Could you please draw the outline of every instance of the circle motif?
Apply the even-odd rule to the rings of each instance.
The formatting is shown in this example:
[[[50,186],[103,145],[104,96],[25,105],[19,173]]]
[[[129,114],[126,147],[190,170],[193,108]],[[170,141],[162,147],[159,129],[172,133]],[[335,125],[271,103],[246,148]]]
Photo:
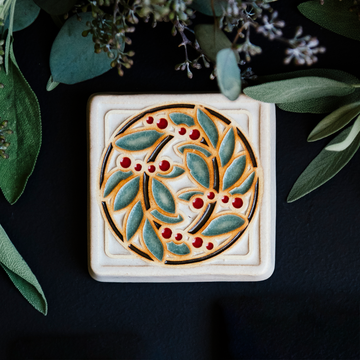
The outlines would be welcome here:
[[[262,187],[262,172],[257,158],[247,138],[241,131],[237,123],[214,109],[200,104],[178,104],[174,103],[150,108],[129,118],[118,128],[110,139],[102,157],[99,175],[100,184],[99,193],[99,201],[104,220],[119,243],[135,255],[152,264],[169,267],[196,266],[212,259],[230,248],[240,241],[258,209]],[[113,163],[110,159],[120,156],[119,166],[111,167]],[[136,160],[132,171],[130,158]],[[189,132],[189,138],[182,136]],[[137,163],[139,158],[144,166]]]

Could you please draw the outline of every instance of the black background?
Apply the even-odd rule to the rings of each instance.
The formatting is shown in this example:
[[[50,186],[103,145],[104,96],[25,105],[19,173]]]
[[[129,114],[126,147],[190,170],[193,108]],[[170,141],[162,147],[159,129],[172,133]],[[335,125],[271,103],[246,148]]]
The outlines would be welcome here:
[[[39,18],[28,29],[15,33],[15,56],[24,75],[37,95],[41,106],[43,129],[43,143],[38,161],[24,193],[13,207],[0,195],[0,222],[39,280],[48,300],[49,314],[45,317],[32,308],[13,285],[4,272],[0,272],[0,358],[59,359],[330,359],[359,359],[359,249],[360,153],[356,154],[348,165],[332,180],[311,194],[292,204],[286,204],[286,197],[297,177],[328,142],[307,143],[305,139],[323,115],[288,113],[277,109],[276,127],[277,131],[277,188],[276,267],[271,279],[261,282],[143,284],[99,283],[90,277],[87,270],[87,185],[86,104],[90,94],[108,92],[140,93],[161,92],[218,92],[216,82],[209,80],[210,70],[194,70],[194,79],[188,80],[184,72],[174,70],[175,64],[183,61],[183,48],[177,48],[181,38],[171,36],[169,24],[161,23],[153,30],[149,24],[139,24],[132,37],[135,65],[121,79],[113,70],[98,78],[75,85],[61,85],[51,92],[46,92],[45,87],[50,74],[48,62],[51,46],[58,30],[48,15],[41,11]],[[298,24],[303,25],[305,34],[316,35],[327,50],[314,67],[344,70],[360,78],[358,43],[319,27],[301,15],[295,6],[302,1],[280,1],[274,5],[279,11],[279,17],[287,21],[287,30],[291,36]],[[281,43],[265,41],[257,36],[254,40],[263,47],[263,55],[254,58],[251,65],[258,75],[297,70],[295,66],[283,66],[284,47]]]

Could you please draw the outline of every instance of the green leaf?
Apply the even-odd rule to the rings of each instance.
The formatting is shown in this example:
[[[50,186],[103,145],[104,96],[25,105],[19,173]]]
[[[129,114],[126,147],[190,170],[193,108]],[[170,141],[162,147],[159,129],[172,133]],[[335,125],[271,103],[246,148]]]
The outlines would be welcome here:
[[[230,160],[233,154],[235,146],[235,140],[234,131],[231,127],[225,136],[220,146],[219,153],[222,168],[223,167],[230,161]]]
[[[42,289],[35,276],[27,264],[23,259],[14,246],[1,225],[0,226],[0,264],[6,272],[9,277],[19,291],[34,308],[46,316],[48,308],[46,299]]]
[[[157,174],[157,176],[165,178],[173,178],[177,177],[181,175],[185,172],[185,170],[177,166],[174,166],[174,167],[170,173],[168,174]]]
[[[127,220],[126,227],[126,237],[127,241],[130,241],[139,228],[143,218],[143,211],[141,203],[141,201],[138,201],[132,209]]]
[[[173,197],[171,193],[166,186],[154,178],[153,177],[152,184],[152,191],[154,199],[157,204],[160,208],[166,212],[174,214],[175,212],[175,202]]]
[[[51,91],[57,87],[60,83],[58,82],[53,81],[53,76],[51,75],[47,83],[46,88],[47,91]]]
[[[211,156],[211,153],[207,150],[200,146],[196,145],[192,145],[188,144],[189,145],[184,145],[179,147],[178,149],[180,153],[182,153],[187,149],[196,150],[202,153],[207,157]]]
[[[198,155],[194,153],[187,153],[186,159],[187,161],[187,166],[189,169],[192,176],[198,183],[206,188],[209,188],[210,184],[210,176],[208,167],[206,162]]]
[[[326,147],[326,150],[331,151],[342,151],[349,147],[356,137],[360,132],[360,116],[358,116],[351,129],[351,130],[346,139],[339,143]]]
[[[243,173],[245,169],[246,163],[246,157],[247,156],[243,155],[239,157],[233,160],[233,161],[230,165],[225,172],[223,180],[223,185],[222,189],[225,190],[229,188],[233,185],[239,180]]]
[[[360,41],[360,21],[355,11],[350,11],[350,9],[354,4],[354,0],[326,0],[322,6],[318,0],[311,1],[308,1],[303,3],[298,6],[299,11],[305,16],[322,27],[351,39]]]
[[[76,4],[77,0],[34,0],[34,1],[40,8],[44,10],[48,13],[52,15],[61,15],[66,13],[71,10],[74,6]]]
[[[184,124],[190,127],[195,125],[194,119],[190,116],[182,113],[171,113],[169,116],[172,121],[177,125]]]
[[[218,141],[218,131],[216,126],[214,123],[207,114],[204,113],[201,109],[197,109],[197,119],[200,125],[205,132],[214,148],[215,149],[216,149]]]
[[[201,48],[207,57],[214,63],[216,63],[216,59],[217,53],[221,50],[226,48],[230,48],[232,44],[223,31],[213,24],[200,24],[195,27],[195,36],[199,43]],[[236,52],[235,54],[237,62],[241,61],[240,60],[239,54]]]
[[[203,230],[201,234],[205,236],[215,236],[227,233],[236,229],[240,227],[245,223],[244,219],[236,215],[232,215],[226,214],[228,215],[221,215],[212,220],[207,227]]]
[[[338,152],[330,151],[323,149],[320,153],[309,165],[296,181],[287,199],[288,202],[292,202],[304,196],[324,184],[333,177],[349,162],[360,146],[360,134],[358,134],[354,141],[344,151]],[[337,144],[345,140],[352,128],[347,128],[332,140],[329,145]]]
[[[175,224],[183,221],[183,217],[180,215],[174,218],[175,217],[170,217],[162,214],[156,209],[151,211],[151,214],[156,218],[162,222],[167,223]]]
[[[147,218],[143,229],[143,236],[144,242],[147,247],[152,254],[160,261],[162,261],[164,252],[164,249],[162,243],[159,239],[156,233]]]
[[[277,105],[281,110],[299,113],[328,113],[333,111],[344,105],[357,101],[360,97],[360,89],[356,89],[353,93],[342,97],[332,96],[311,99],[286,103],[278,103]],[[257,80],[261,82],[261,83],[295,78],[300,77],[313,76],[324,77],[352,85],[360,83],[358,79],[354,76],[343,71],[332,69],[323,69],[314,69],[302,70],[259,77]]]
[[[9,159],[0,159],[0,187],[3,192],[6,199],[12,204],[16,202],[23,192],[27,182],[34,169],[41,145],[41,120],[39,103],[36,96],[18,68],[16,62],[13,52],[10,50],[9,71],[7,76],[4,71],[0,71],[0,83],[4,83],[4,88],[0,90],[0,115],[3,120],[8,120],[8,128],[13,131],[13,135],[8,135],[7,139],[10,144],[7,151]]]
[[[33,23],[37,17],[41,9],[35,4],[33,0],[16,0],[13,27],[13,31],[19,31],[27,27]],[[9,27],[9,18],[7,18],[4,25],[4,30]]]
[[[121,137],[115,142],[116,146],[123,149],[133,151],[138,151],[146,149],[154,144],[160,137],[164,135],[164,133],[161,133],[155,130],[141,130],[143,131],[138,131]]]
[[[244,181],[239,187],[237,187],[230,191],[231,196],[232,195],[239,194],[245,194],[251,187],[253,183],[255,176],[255,172],[252,172]]]
[[[103,196],[106,197],[108,196],[121,181],[126,179],[130,176],[133,175],[133,171],[123,172],[119,170],[111,175],[108,179],[105,186]]]
[[[336,110],[327,116],[313,129],[308,138],[309,142],[315,141],[326,137],[336,132],[344,127],[355,117],[360,113],[360,101],[354,103],[346,105]]]
[[[123,186],[121,187],[116,196],[114,202],[114,209],[115,211],[120,210],[124,208],[130,204],[135,198],[138,193],[139,189],[139,186],[140,178],[138,175],[137,177],[129,181]]]
[[[239,97],[241,90],[241,84],[240,69],[238,66],[237,61],[234,50],[228,48],[222,50],[218,52],[216,61],[217,65],[217,79],[218,85],[222,93],[230,100],[235,100]]]
[[[173,243],[175,242],[171,242],[166,244],[169,251],[170,252],[176,255],[186,255],[190,253],[190,249],[189,248],[185,243],[179,244]]]
[[[270,103],[283,103],[299,101],[328,96],[342,96],[350,94],[355,91],[355,88],[345,83],[321,77],[313,76],[308,77],[303,77],[285,80],[276,81],[259,85],[248,87],[243,90],[245,94],[257,100]]]
[[[228,7],[228,1],[226,0],[193,0],[191,4],[189,6],[195,10],[196,10],[206,15],[211,16],[223,16],[224,13]],[[214,10],[213,12],[212,5],[212,1],[214,6]],[[215,15],[214,13],[215,10]]]
[[[52,46],[50,57],[50,69],[54,81],[66,84],[72,84],[91,79],[104,73],[110,70],[110,60],[105,52],[98,54],[94,53],[94,44],[90,35],[83,37],[82,32],[87,29],[86,22],[93,20],[91,13],[85,13],[81,15],[82,21],[78,21],[76,15],[67,20],[59,32]]]
[[[186,201],[189,201],[192,196],[197,195],[204,195],[204,193],[200,191],[187,191],[189,192],[185,192],[178,196],[178,198]]]

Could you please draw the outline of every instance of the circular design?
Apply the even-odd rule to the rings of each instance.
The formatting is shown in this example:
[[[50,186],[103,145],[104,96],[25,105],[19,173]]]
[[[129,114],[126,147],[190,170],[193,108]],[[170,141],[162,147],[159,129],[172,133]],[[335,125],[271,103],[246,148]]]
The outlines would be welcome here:
[[[248,139],[242,132],[237,122],[220,113],[215,109],[199,104],[181,104],[175,103],[149,108],[132,116],[121,124],[109,140],[103,155],[99,172],[99,203],[104,220],[119,243],[136,256],[154,265],[169,267],[198,266],[219,256],[241,241],[258,208],[262,190],[262,172],[257,158]],[[156,119],[156,126],[139,126],[153,123]],[[242,201],[246,196],[246,206]],[[190,137],[183,137],[187,132]],[[115,161],[120,156],[120,163]],[[133,160],[134,168],[130,167]]]
[[[122,158],[120,161],[120,165],[124,168],[129,168],[131,164],[131,162],[130,158],[126,157]]]

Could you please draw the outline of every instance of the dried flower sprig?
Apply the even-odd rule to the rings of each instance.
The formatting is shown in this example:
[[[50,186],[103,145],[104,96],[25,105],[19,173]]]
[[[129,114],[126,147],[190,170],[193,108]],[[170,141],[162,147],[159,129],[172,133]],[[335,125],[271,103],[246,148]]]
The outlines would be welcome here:
[[[5,159],[6,159],[10,156],[5,152],[10,145],[10,143],[6,141],[5,135],[8,135],[13,133],[13,131],[9,129],[6,129],[8,125],[8,121],[5,120],[0,123],[0,156]]]

